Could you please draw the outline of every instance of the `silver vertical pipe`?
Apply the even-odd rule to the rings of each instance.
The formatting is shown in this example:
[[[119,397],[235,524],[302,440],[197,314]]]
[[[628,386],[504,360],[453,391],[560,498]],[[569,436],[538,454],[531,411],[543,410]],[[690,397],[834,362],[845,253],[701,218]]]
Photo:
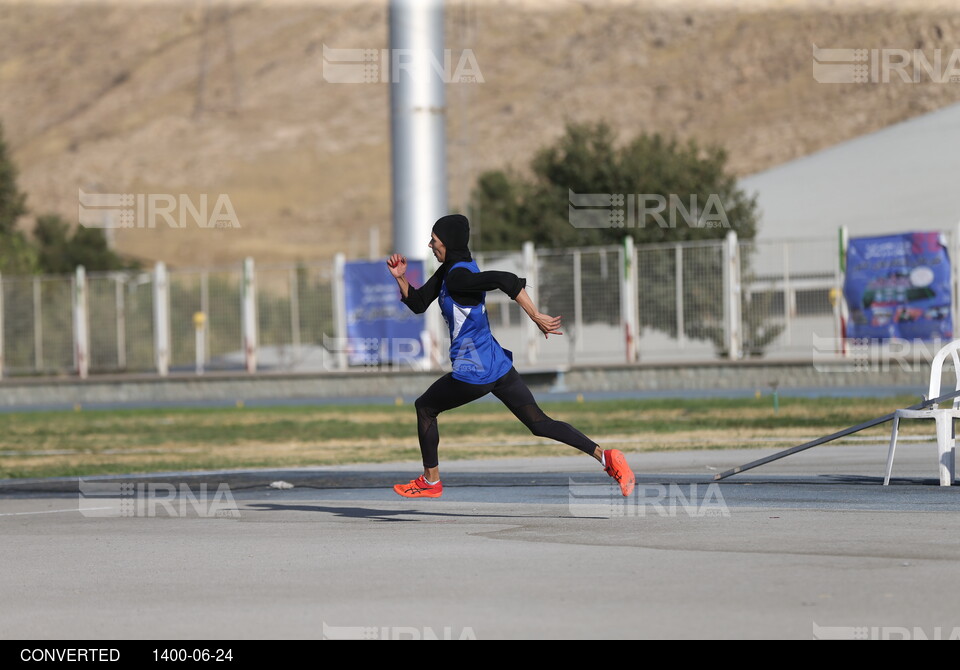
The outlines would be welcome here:
[[[202,361],[205,366],[208,361],[211,350],[211,338],[212,322],[210,309],[209,288],[209,275],[207,271],[202,271],[200,275],[200,311],[206,315],[206,326],[203,331],[204,339],[204,357]]]
[[[157,262],[154,269],[153,290],[154,334],[154,347],[156,368],[159,376],[167,376],[169,370],[170,342],[169,293],[168,275],[165,263]]]
[[[685,345],[684,295],[683,276],[683,249],[681,244],[675,245],[675,290],[676,320],[678,347],[682,349]]]
[[[332,282],[333,296],[333,324],[335,332],[335,352],[337,369],[346,370],[348,366],[346,351],[347,347],[347,323],[345,299],[345,284],[344,275],[346,259],[345,254],[339,253],[334,256],[334,270]]]
[[[119,370],[126,370],[126,340],[125,336],[126,330],[124,286],[122,277],[115,275],[115,299],[116,321],[117,364]]]
[[[783,248],[783,294],[785,321],[785,345],[788,347],[792,346],[793,317],[795,309],[795,302],[790,280],[789,253],[789,243],[784,241]]]
[[[42,372],[43,368],[43,342],[42,309],[41,280],[36,276],[33,281],[33,301],[34,323],[35,369],[37,373]]]
[[[259,328],[256,298],[256,277],[254,260],[251,256],[243,260],[242,271],[242,292],[241,315],[242,339],[246,368],[249,373],[255,373],[257,369],[257,357],[259,342]]]
[[[390,48],[386,65],[391,97],[393,239],[395,250],[411,259],[427,259],[431,227],[436,219],[448,213],[445,132],[446,109],[445,90],[443,8],[441,0],[390,0],[389,11]]]
[[[581,251],[577,248],[573,253],[573,271],[574,293],[575,352],[583,352],[584,336],[583,312],[582,307],[582,266]]]
[[[88,284],[84,266],[78,265],[75,271],[75,289],[73,294],[74,334],[74,342],[76,370],[80,378],[84,379],[88,377],[90,352],[89,341]]]

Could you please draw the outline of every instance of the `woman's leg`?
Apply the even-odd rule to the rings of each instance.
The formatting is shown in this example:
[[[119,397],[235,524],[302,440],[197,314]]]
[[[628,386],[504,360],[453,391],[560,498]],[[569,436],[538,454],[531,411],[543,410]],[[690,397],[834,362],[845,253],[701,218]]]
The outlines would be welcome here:
[[[439,435],[437,417],[439,413],[464,405],[485,395],[493,388],[494,384],[479,385],[471,384],[454,379],[451,372],[439,379],[422,395],[415,402],[418,424],[418,438],[424,466],[424,476],[430,481],[439,480],[438,457]]]
[[[624,497],[628,496],[634,491],[635,477],[622,452],[616,449],[604,450],[578,430],[566,423],[554,420],[543,413],[517,371],[513,369],[497,381],[493,392],[531,431],[535,435],[552,439],[572,446],[595,458],[604,466],[605,472],[617,482]]]
[[[513,369],[497,381],[492,393],[505,404],[524,425],[535,435],[552,439],[574,447],[602,462],[602,451],[597,444],[571,425],[548,417],[537,404],[531,392],[515,369]]]

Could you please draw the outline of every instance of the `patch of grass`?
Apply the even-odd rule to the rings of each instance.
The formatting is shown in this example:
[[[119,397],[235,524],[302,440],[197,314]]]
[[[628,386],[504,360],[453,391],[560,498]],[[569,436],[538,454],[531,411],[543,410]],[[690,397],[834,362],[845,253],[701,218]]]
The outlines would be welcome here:
[[[286,467],[419,460],[415,417],[412,406],[318,405],[289,407],[41,412],[0,414],[0,478],[71,476],[213,469]],[[775,414],[769,397],[757,399],[658,399],[547,403],[542,408],[553,418],[568,422],[604,446],[615,446],[628,451],[697,448],[785,447],[862,422],[916,402],[916,397],[884,398],[783,398]],[[506,408],[496,403],[475,403],[440,415],[441,457],[445,460],[477,458],[571,454],[569,447],[531,436]],[[923,434],[923,422],[911,422],[903,427],[906,433]],[[864,433],[882,439],[888,428],[880,426]]]

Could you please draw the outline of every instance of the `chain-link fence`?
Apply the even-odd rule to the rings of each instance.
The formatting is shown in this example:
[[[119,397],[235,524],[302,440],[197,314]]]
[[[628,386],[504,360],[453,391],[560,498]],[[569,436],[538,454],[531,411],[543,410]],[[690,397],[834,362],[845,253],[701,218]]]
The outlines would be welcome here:
[[[562,316],[564,336],[545,339],[513,300],[499,292],[488,293],[486,307],[495,336],[526,369],[579,364],[674,361],[705,362],[724,357],[809,357],[812,337],[838,337],[836,297],[840,277],[836,242],[830,240],[745,242],[730,248],[725,240],[637,246],[630,258],[630,246],[534,250],[530,244],[521,252],[476,254],[481,270],[505,270],[527,278],[529,292],[542,312]],[[78,276],[0,278],[3,371],[5,375],[69,374],[78,371],[76,295],[85,295],[90,374],[161,371],[159,349],[164,345],[170,372],[249,369],[249,341],[255,342],[256,370],[318,371],[330,368],[331,356],[324,356],[327,338],[340,337],[334,300],[337,278],[333,261],[312,263],[257,266],[251,280],[256,298],[245,304],[243,267],[173,270],[161,276],[154,271],[87,274],[85,292],[77,290]],[[438,334],[442,347],[446,334]]]
[[[240,268],[200,270],[181,270],[169,272],[165,305],[168,334],[170,371],[244,369],[243,335],[241,325],[243,275]],[[68,374],[77,370],[75,276],[4,277],[0,280],[3,338],[3,374],[8,375],[41,375]],[[255,276],[259,287],[256,304],[259,353],[262,369],[296,370],[318,356],[324,335],[333,333],[332,264],[314,263],[260,268]],[[86,278],[90,373],[152,372],[157,370],[156,332],[158,320],[155,272],[90,273]],[[197,313],[205,315],[200,329],[194,317]]]
[[[741,273],[743,289],[742,312],[744,355],[752,356],[776,354],[810,355],[812,337],[835,338],[840,336],[835,309],[835,304],[840,285],[838,249],[835,241],[794,240],[781,242],[756,242],[741,244]]]
[[[58,374],[70,372],[76,368],[74,352],[72,302],[74,286],[72,277],[38,277],[3,278],[2,286],[4,365],[7,372],[16,374],[31,373]]]

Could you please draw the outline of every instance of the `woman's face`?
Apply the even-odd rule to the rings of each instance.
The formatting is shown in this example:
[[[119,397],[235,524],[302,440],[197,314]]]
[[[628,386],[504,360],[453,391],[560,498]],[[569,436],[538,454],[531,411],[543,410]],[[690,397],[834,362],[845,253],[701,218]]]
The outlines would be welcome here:
[[[445,247],[435,233],[431,233],[431,239],[428,246],[431,248],[435,257],[439,263],[443,263],[445,260]]]

